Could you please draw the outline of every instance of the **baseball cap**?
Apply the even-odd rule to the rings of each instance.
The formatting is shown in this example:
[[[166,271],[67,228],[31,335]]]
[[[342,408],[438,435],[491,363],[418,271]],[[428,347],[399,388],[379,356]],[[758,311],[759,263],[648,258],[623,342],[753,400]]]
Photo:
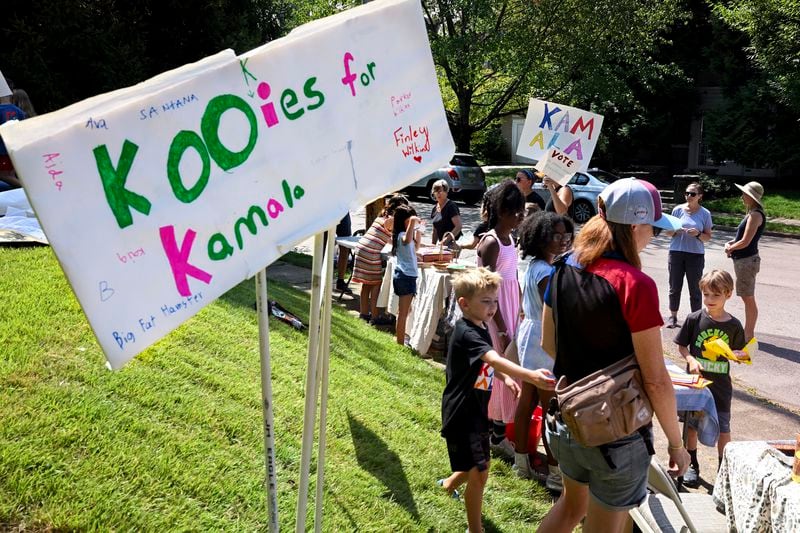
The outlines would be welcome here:
[[[676,231],[682,227],[680,220],[670,215],[663,213],[659,191],[649,182],[633,178],[625,178],[616,181],[605,188],[600,194],[605,206],[605,219],[612,222],[623,224],[647,224],[670,231]]]

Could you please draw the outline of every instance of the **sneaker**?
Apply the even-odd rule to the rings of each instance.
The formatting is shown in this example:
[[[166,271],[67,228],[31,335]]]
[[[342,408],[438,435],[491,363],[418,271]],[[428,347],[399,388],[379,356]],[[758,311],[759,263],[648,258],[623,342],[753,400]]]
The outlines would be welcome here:
[[[503,438],[503,440],[496,444],[490,442],[490,448],[494,455],[503,458],[510,460],[514,460],[515,454],[515,449],[511,442],[507,438]]]
[[[563,491],[563,485],[561,473],[560,468],[556,465],[548,465],[549,472],[546,479],[545,483],[545,487],[549,490],[559,493]]]
[[[457,489],[452,491],[454,492],[450,493],[450,497],[456,500],[460,500],[460,496]],[[445,479],[440,479],[436,481],[436,485],[444,489],[444,483]]]
[[[683,485],[689,488],[698,488],[700,483],[699,470],[699,465],[691,464],[683,476]]]
[[[677,318],[676,316],[670,316],[667,320],[666,328],[676,328],[678,327],[678,323]]]
[[[337,279],[336,284],[336,290],[349,295],[352,295],[353,293],[352,289],[350,289],[347,283],[342,279]]]
[[[512,466],[512,470],[516,473],[517,477],[524,479],[532,479],[534,476],[530,465],[530,461],[527,453],[514,453],[514,461],[516,463]]]
[[[367,313],[368,314],[360,313],[359,316],[359,318],[369,323],[370,323],[372,318],[371,314]]]

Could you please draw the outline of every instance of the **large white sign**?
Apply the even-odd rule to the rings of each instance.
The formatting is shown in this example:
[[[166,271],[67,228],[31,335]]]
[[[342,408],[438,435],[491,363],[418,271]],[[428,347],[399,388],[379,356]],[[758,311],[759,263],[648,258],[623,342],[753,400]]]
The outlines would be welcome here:
[[[603,116],[573,107],[535,99],[531,99],[517,150],[518,155],[538,161],[544,158],[548,150],[554,148],[575,162],[577,166],[572,172],[586,171],[599,136],[603,121]]]
[[[375,2],[311,24],[238,58],[229,50],[128,88],[95,97],[53,113],[2,126],[2,134],[31,203],[112,367],[116,369],[245,278],[261,270],[302,239],[334,225],[348,210],[405,185],[447,163],[455,149],[444,113],[419,0],[388,0]]]

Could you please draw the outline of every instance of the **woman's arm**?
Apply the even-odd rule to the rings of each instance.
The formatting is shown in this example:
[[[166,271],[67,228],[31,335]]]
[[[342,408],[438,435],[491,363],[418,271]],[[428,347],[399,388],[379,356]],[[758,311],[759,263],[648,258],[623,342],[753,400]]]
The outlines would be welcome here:
[[[756,211],[751,211],[748,215],[744,233],[742,237],[739,241],[735,241],[726,245],[725,250],[728,255],[733,251],[746,248],[751,242],[763,220],[763,217],[761,213]]]
[[[632,334],[632,339],[637,361],[640,367],[645,390],[658,420],[668,440],[668,451],[670,459],[671,474],[680,475],[684,473],[689,465],[689,455],[683,447],[681,428],[678,423],[677,408],[673,386],[671,380],[664,364],[664,356],[662,350],[662,341],[659,327],[654,327]]]
[[[456,215],[451,218],[451,221],[453,225],[453,229],[451,231],[454,237],[454,243],[456,238],[461,232],[462,228],[462,224],[460,215]]]
[[[548,177],[544,177],[543,184],[549,189],[553,203],[554,208],[557,214],[562,215],[566,214],[573,201],[573,194],[571,188],[564,186],[557,190],[558,184],[557,182]]]

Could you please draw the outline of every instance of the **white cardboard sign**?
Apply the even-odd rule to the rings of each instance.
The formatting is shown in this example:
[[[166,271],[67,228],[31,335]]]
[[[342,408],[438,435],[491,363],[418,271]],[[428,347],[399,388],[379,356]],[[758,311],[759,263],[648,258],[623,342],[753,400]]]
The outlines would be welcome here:
[[[545,157],[548,150],[554,148],[575,161],[577,165],[573,172],[583,171],[587,170],[600,133],[603,121],[603,116],[573,107],[537,99],[531,99],[517,150],[518,155],[538,161]]]
[[[557,182],[562,186],[567,184],[576,171],[577,167],[576,161],[557,149],[551,148],[545,154],[543,158],[538,161],[534,168]]]
[[[303,239],[335,225],[347,210],[408,184],[447,163],[455,150],[444,112],[420,4],[417,0],[382,0],[306,25],[288,36],[236,57],[230,50],[158,76],[138,85],[95,97],[53,113],[2,126],[2,136],[39,219],[112,368],[119,367],[241,281],[252,276]]]

